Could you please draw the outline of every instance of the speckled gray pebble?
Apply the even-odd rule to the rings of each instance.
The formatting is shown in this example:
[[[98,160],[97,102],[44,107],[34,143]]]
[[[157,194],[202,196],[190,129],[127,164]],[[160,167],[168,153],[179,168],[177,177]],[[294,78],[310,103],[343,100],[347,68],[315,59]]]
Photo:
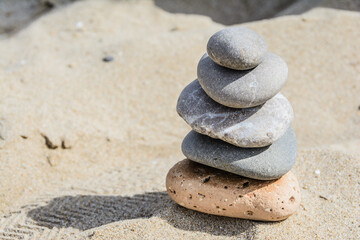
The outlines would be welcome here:
[[[244,108],[253,107],[262,104],[277,94],[282,88],[286,81],[288,73],[288,68],[286,63],[278,56],[272,53],[267,53],[264,57],[263,61],[254,69],[246,71],[238,71],[222,67],[213,62],[207,54],[202,57],[198,65],[197,72],[199,82],[205,91],[212,99],[225,106],[236,108]]]
[[[261,106],[250,108],[239,109],[226,107],[212,100],[204,91],[196,79],[188,85],[182,92],[179,97],[177,105],[177,112],[195,131],[209,136],[213,138],[217,138],[240,147],[261,147],[269,145],[281,137],[289,127],[293,117],[293,110],[288,100],[282,94],[278,94]]]
[[[217,139],[214,139],[204,135],[192,131],[184,138],[182,145],[182,151],[187,158],[202,164],[250,178],[262,180],[269,180],[279,178],[288,172],[295,163],[297,151],[297,145],[295,133],[290,127],[285,134],[277,141],[268,147],[260,148],[240,148]]]
[[[264,39],[258,34],[252,30],[247,28],[241,27],[231,27],[219,31],[212,36],[209,40],[207,46],[207,51],[213,61],[222,66],[233,69],[238,70],[245,70],[253,68],[257,66],[261,62],[264,55],[267,51],[267,45]]]

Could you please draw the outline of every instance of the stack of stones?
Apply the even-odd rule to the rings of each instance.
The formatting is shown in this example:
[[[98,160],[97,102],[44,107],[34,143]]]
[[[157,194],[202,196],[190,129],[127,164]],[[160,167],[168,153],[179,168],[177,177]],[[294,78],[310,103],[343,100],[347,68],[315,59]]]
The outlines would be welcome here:
[[[166,179],[167,191],[173,200],[184,207],[206,213],[254,220],[277,221],[285,219],[295,212],[300,203],[300,193],[298,181],[290,170],[295,162],[297,151],[296,137],[290,125],[294,116],[293,110],[288,100],[279,92],[286,81],[288,72],[287,64],[278,56],[267,51],[267,45],[263,38],[252,30],[241,27],[231,27],[215,33],[210,39],[207,46],[207,53],[200,60],[197,71],[198,79],[190,83],[181,93],[177,105],[177,113],[194,129],[183,139],[182,150],[187,159],[176,164],[169,172]]]

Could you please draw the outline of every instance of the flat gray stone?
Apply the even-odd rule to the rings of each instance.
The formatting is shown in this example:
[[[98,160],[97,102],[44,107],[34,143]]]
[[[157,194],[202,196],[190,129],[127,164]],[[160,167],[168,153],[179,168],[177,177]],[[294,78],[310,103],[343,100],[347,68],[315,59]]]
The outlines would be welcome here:
[[[246,71],[238,71],[222,67],[213,62],[210,57],[206,54],[202,57],[198,65],[197,72],[199,82],[205,91],[212,99],[225,106],[236,108],[244,108],[253,107],[262,104],[277,94],[282,88],[286,81],[288,73],[288,68],[286,63],[278,56],[272,53],[267,53],[264,57],[263,61],[254,69]]]
[[[269,145],[281,137],[289,127],[294,115],[293,110],[288,100],[280,93],[275,96],[264,104],[256,107],[240,109],[226,107],[212,100],[204,91],[197,80],[193,80],[182,92],[179,97],[177,105],[177,112],[195,131],[209,136],[213,138],[217,138],[240,147],[263,147]]]
[[[295,133],[290,127],[284,135],[270,146],[261,148],[240,148],[220,140],[211,138],[207,136],[192,131],[184,138],[182,145],[182,151],[187,158],[193,161],[209,166],[246,177],[261,180],[269,180],[279,178],[288,172],[295,163],[297,151],[297,145]]]
[[[254,31],[248,28],[240,27],[231,27],[219,31],[214,34],[209,40],[207,46],[207,52],[213,61],[222,66],[233,69],[238,70],[245,70],[253,68],[257,66],[261,62],[264,55],[267,51],[267,45],[263,37],[258,34]]]

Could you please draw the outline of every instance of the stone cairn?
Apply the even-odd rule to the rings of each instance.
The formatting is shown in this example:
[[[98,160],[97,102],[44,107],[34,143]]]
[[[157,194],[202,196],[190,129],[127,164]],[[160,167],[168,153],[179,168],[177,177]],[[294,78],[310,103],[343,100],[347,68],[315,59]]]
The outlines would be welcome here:
[[[208,41],[207,52],[200,60],[197,70],[198,79],[190,83],[180,94],[177,105],[177,113],[194,129],[183,139],[182,150],[187,159],[179,162],[169,170],[166,180],[167,192],[175,202],[184,207],[209,214],[256,220],[271,221],[283,220],[295,212],[300,203],[300,193],[298,181],[290,170],[295,162],[297,151],[296,137],[290,125],[294,116],[293,110],[289,102],[280,92],[286,81],[288,72],[287,64],[278,56],[267,51],[267,44],[261,36],[248,28],[240,27],[230,27],[215,33]]]

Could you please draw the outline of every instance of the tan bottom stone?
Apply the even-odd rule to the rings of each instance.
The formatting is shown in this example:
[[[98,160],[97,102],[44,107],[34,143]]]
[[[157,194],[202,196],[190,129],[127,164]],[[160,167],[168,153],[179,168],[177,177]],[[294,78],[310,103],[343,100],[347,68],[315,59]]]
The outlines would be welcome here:
[[[166,179],[166,186],[168,193],[173,200],[180,205],[187,208],[205,213],[230,217],[249,219],[253,220],[278,221],[285,219],[294,213],[300,204],[301,199],[298,181],[293,173],[289,172],[277,180],[263,181],[246,178],[207,166],[186,159],[179,162],[169,170]]]

